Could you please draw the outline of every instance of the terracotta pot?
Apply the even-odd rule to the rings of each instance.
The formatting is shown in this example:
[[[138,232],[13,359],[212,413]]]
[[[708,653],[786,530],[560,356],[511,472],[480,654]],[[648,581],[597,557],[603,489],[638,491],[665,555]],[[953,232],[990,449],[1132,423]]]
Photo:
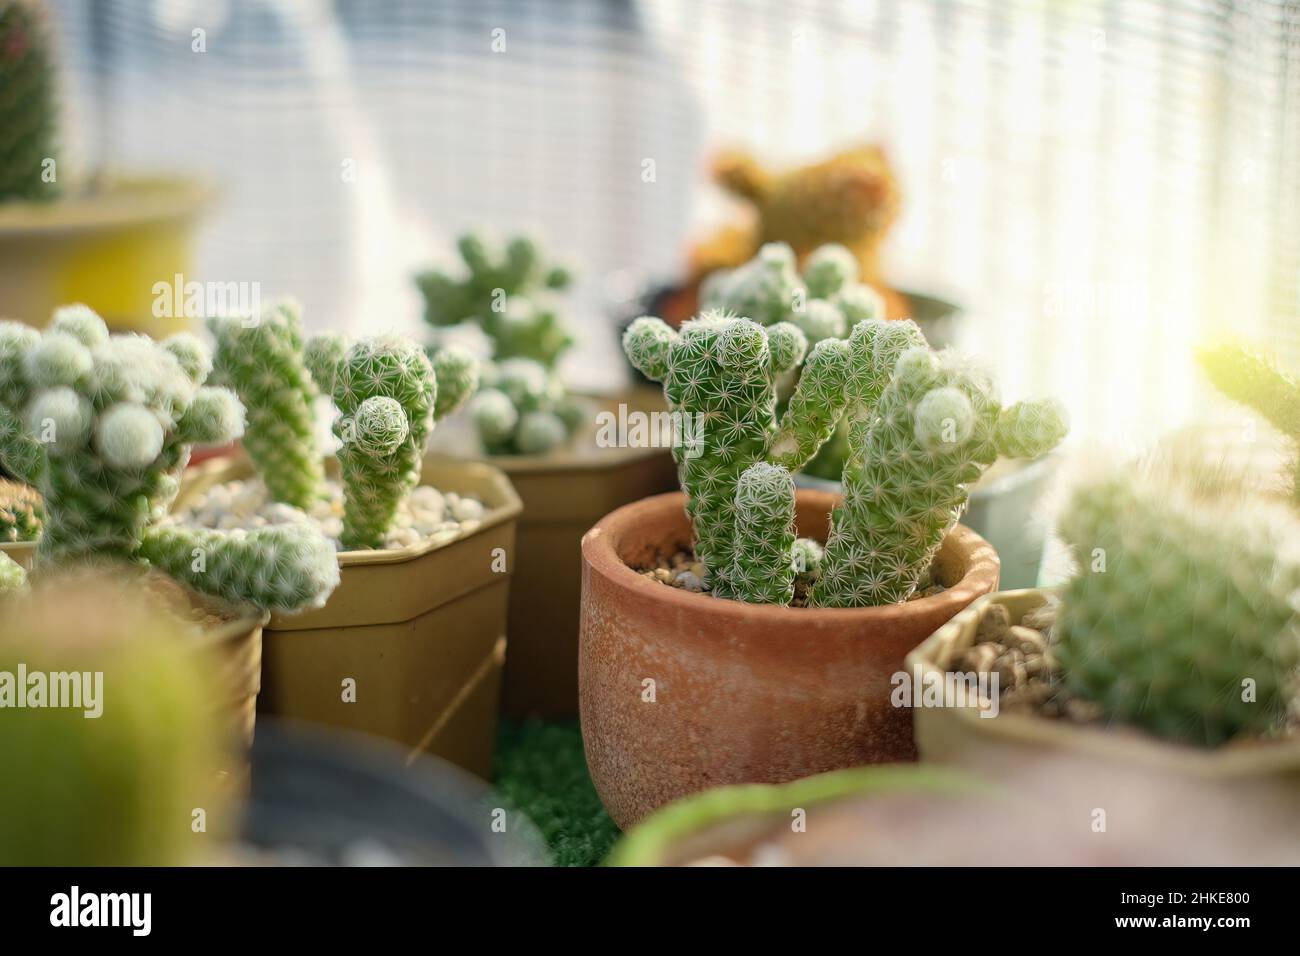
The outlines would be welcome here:
[[[777,783],[855,765],[915,759],[910,711],[890,705],[891,676],[901,670],[906,653],[972,600],[996,588],[999,567],[996,552],[974,533],[958,525],[946,538],[936,560],[937,576],[949,588],[940,594],[899,605],[858,609],[814,609],[750,605],[672,588],[646,578],[632,569],[689,545],[691,534],[681,492],[642,500],[605,516],[583,539],[584,574],[579,663],[581,713],[586,755],[596,787],[613,820],[625,829],[656,808],[689,793],[724,784]],[[835,495],[800,489],[796,517],[800,535],[824,540]],[[653,681],[654,703],[645,701],[646,681]]]
[[[494,570],[498,554],[512,555],[519,500],[503,473],[480,463],[430,459],[424,464],[423,481],[443,490],[476,496],[488,509],[479,525],[442,544],[427,543],[397,550],[340,552],[341,583],[323,608],[293,616],[273,615],[264,632],[261,712],[379,735],[405,744],[411,761],[422,752],[434,753],[484,777],[490,773],[502,666],[505,658],[506,605],[510,572]],[[176,504],[181,507],[205,487],[251,476],[251,463],[244,459],[210,462],[188,472]],[[355,680],[355,700],[345,700],[344,680]]]
[[[578,713],[578,633],[582,575],[581,538],[600,517],[627,503],[679,487],[670,448],[597,447],[594,441],[560,453],[540,456],[500,456],[487,460],[507,473],[524,506],[519,520],[509,607],[509,648],[502,695],[502,713],[517,718],[533,715],[549,717],[572,716]],[[615,410],[623,402],[630,410],[650,413],[666,410],[660,389],[646,386],[601,399],[601,410]]]
[[[1106,728],[1016,713],[981,716],[977,700],[960,707],[957,700],[945,699],[945,707],[921,707],[915,712],[916,741],[923,760],[982,770],[991,779],[1023,775],[1029,768],[1058,763],[1084,769],[1086,778],[1122,782],[1125,789],[1135,789],[1134,778],[1140,774],[1167,780],[1171,777],[1192,785],[1201,795],[1219,794],[1234,815],[1258,814],[1261,819],[1283,807],[1294,808],[1300,797],[1300,739],[1240,744],[1208,749],[1164,742],[1153,736],[1128,728]],[[1013,624],[1046,600],[1046,590],[1028,589],[991,594],[972,604],[907,655],[907,670],[925,681],[927,674],[944,674],[958,655],[973,644],[982,607],[993,602],[1007,606]],[[1094,793],[1078,793],[1080,813],[1105,804]],[[1300,840],[1300,821],[1293,831]]]
[[[44,324],[58,305],[81,302],[93,307],[113,329],[144,331],[155,336],[187,328],[192,324],[177,305],[169,317],[153,316],[154,284],[160,281],[171,284],[178,273],[188,282],[192,234],[200,212],[211,202],[215,189],[205,181],[176,178],[144,177],[113,179],[94,192],[72,195],[52,203],[19,202],[0,205],[0,289],[4,290],[3,313],[37,325]]]

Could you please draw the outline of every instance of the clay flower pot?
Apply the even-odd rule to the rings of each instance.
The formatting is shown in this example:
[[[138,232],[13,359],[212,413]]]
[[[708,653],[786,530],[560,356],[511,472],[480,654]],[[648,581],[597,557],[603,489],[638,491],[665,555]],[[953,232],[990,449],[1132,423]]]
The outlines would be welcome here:
[[[14,202],[0,207],[0,287],[5,290],[4,313],[34,324],[44,324],[56,306],[79,301],[93,307],[116,330],[146,331],[155,336],[191,327],[180,303],[174,303],[171,315],[158,318],[153,313],[155,282],[172,283],[178,273],[188,281],[192,238],[200,213],[214,198],[215,188],[204,180],[157,177],[113,178],[94,191],[70,195],[52,203]]]
[[[909,710],[891,705],[892,675],[902,670],[905,655],[944,621],[998,584],[999,564],[996,552],[974,533],[957,525],[944,541],[936,560],[936,574],[947,591],[900,605],[858,609],[816,609],[750,605],[668,587],[632,570],[689,545],[691,534],[683,493],[656,496],[624,507],[603,518],[583,539],[583,594],[579,657],[581,716],[587,760],[599,795],[616,824],[626,829],[653,810],[683,796],[722,784],[779,783],[835,769],[916,758]],[[800,535],[824,540],[836,495],[799,489],[796,519]]]
[[[979,701],[946,699],[942,707],[920,707],[915,713],[916,741],[923,760],[980,770],[992,781],[1024,774],[1031,768],[1060,763],[1083,768],[1088,779],[1123,781],[1128,790],[1137,790],[1136,777],[1178,781],[1185,792],[1221,800],[1223,808],[1235,816],[1277,819],[1279,807],[1289,807],[1289,819],[1300,796],[1300,738],[1234,743],[1211,750],[1167,742],[1132,728],[1077,724],[1068,720],[1009,713],[981,717]],[[1047,599],[1044,590],[1029,589],[992,593],[969,606],[908,654],[907,671],[921,676],[946,673],[958,657],[974,643],[981,609],[991,602],[1006,606],[1013,624]],[[1079,814],[1107,803],[1086,789],[1077,795]],[[1299,820],[1289,830],[1300,840]]]
[[[503,571],[497,555],[512,555],[519,500],[503,473],[480,463],[430,459],[424,463],[423,481],[441,490],[474,496],[484,503],[486,513],[476,526],[443,543],[425,542],[402,549],[339,552],[341,582],[323,608],[294,615],[273,614],[265,631],[260,712],[388,737],[406,746],[411,761],[422,752],[433,753],[486,778],[490,770],[506,641],[505,628],[510,571],[508,560]],[[211,461],[188,472],[176,505],[183,506],[206,487],[252,476],[251,463],[241,459]],[[344,694],[346,680],[354,681],[355,695]]]

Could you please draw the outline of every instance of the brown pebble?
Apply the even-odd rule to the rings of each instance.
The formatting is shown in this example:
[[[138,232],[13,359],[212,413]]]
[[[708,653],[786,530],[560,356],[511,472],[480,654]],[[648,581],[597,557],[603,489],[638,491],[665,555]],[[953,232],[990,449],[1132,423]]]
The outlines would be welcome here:
[[[1040,631],[1046,635],[1054,625],[1057,617],[1059,606],[1059,600],[1049,596],[1043,604],[1031,609],[1022,616],[1020,625]]]
[[[968,649],[961,658],[960,667],[967,672],[986,673],[991,671],[1002,651],[998,645],[990,643],[984,643]]]
[[[1010,616],[1005,606],[997,603],[990,603],[983,608],[976,630],[976,643],[982,643],[1000,641],[1010,626]]]
[[[1047,642],[1042,633],[1034,629],[1019,625],[1009,627],[1003,639],[1003,644],[1009,648],[1016,648],[1027,654],[1032,653],[1042,653],[1046,648]]]
[[[672,583],[673,577],[670,571],[666,568],[656,568],[653,572],[654,577],[660,582],[668,584]]]

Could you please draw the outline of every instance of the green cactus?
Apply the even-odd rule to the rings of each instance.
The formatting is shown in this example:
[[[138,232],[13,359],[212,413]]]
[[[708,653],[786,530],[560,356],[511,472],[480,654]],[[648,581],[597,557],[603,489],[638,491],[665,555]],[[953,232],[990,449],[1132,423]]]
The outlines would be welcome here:
[[[57,160],[58,114],[57,76],[48,25],[39,4],[33,0],[0,0],[0,175],[0,203],[9,200],[49,201],[59,197],[61,190],[54,164]]]
[[[1211,383],[1228,398],[1252,409],[1272,424],[1294,445],[1300,446],[1300,379],[1279,367],[1275,360],[1237,343],[1223,343],[1199,350],[1198,359]],[[1297,449],[1292,481],[1293,499],[1300,504],[1300,449]]]
[[[102,320],[84,305],[57,309],[49,329],[35,337],[15,323],[0,321],[0,394],[7,403],[0,408],[0,460],[15,476],[39,490],[47,512],[37,554],[41,567],[111,561],[153,561],[161,570],[189,581],[203,593],[282,611],[320,605],[339,581],[331,543],[313,529],[297,526],[298,547],[269,550],[258,537],[230,536],[223,544],[223,560],[243,562],[243,573],[223,581],[193,570],[204,561],[206,543],[187,530],[159,527],[176,493],[193,444],[223,444],[240,437],[244,413],[233,392],[203,384],[210,369],[206,351],[194,337],[183,333],[158,343],[142,335],[110,336]],[[293,604],[265,603],[264,577],[312,581]],[[162,550],[154,548],[155,538],[162,533],[176,546]]]
[[[44,507],[39,494],[35,490],[24,484],[0,480],[0,543],[13,542],[28,542],[38,540],[44,517]]]
[[[1109,720],[1141,727],[1171,740],[1212,747],[1240,734],[1264,735],[1282,725],[1295,698],[1300,639],[1295,596],[1300,590],[1300,557],[1293,546],[1298,534],[1293,515],[1280,506],[1246,497],[1202,495],[1134,471],[1094,478],[1072,492],[1058,528],[1076,556],[1081,571],[1065,588],[1055,648],[1068,693],[1096,702]]]
[[[7,708],[0,723],[0,764],[10,769],[0,795],[0,860],[11,866],[153,866],[202,862],[233,829],[233,817],[211,771],[227,763],[229,742],[221,738],[221,725],[212,719],[220,701],[211,683],[212,664],[198,653],[195,626],[178,618],[145,587],[123,588],[121,578],[55,575],[0,603],[0,671],[13,675],[25,667],[30,694],[32,674],[86,675],[92,682],[75,681],[79,707]],[[206,829],[196,833],[194,810],[204,810]],[[45,700],[50,702],[54,683],[51,678]]]
[[[741,474],[735,492],[735,540],[732,570],[729,577],[735,598],[748,603],[789,604],[793,598],[797,572],[795,550],[796,539],[794,531],[795,497],[793,478],[785,467],[757,461]],[[811,554],[805,545],[800,552],[806,560]]]
[[[510,239],[501,250],[492,249],[478,234],[465,234],[457,242],[464,268],[459,276],[435,268],[420,274],[416,281],[426,301],[425,319],[437,329],[466,322],[477,324],[492,343],[492,362],[483,368],[483,396],[473,403],[471,415],[485,450],[490,454],[546,454],[568,439],[582,422],[566,412],[572,407],[557,370],[559,360],[575,341],[559,308],[556,293],[567,289],[572,279],[564,267],[545,265],[535,241],[523,236]],[[439,364],[448,350],[436,345],[429,352],[440,382],[446,378]],[[503,394],[513,405],[512,412],[505,409]]]
[[[777,323],[765,329],[751,321],[706,312],[675,331],[657,318],[643,317],[634,321],[624,334],[624,348],[632,364],[650,379],[663,381],[665,395],[672,411],[690,414],[695,433],[691,442],[676,442],[673,450],[694,528],[696,554],[708,571],[711,589],[715,595],[732,598],[736,550],[736,493],[741,474],[752,465],[764,460],[767,444],[776,428],[776,378],[798,366],[807,348],[804,333],[789,323]]]
[[[242,443],[273,499],[307,511],[324,496],[323,456],[316,439],[314,403],[319,393],[304,359],[304,346],[299,307],[295,302],[285,300],[266,309],[258,316],[212,318],[208,325],[216,341],[212,383],[233,388],[246,409],[246,422]]]
[[[425,352],[405,339],[393,335],[361,340],[340,353],[338,339],[331,337],[308,347],[316,380],[332,382],[332,398],[338,411],[333,430],[341,443],[338,455],[345,502],[342,543],[346,549],[381,548],[401,503],[419,483],[424,453],[436,420],[465,404],[476,382],[473,374],[455,374],[440,382]]]
[[[969,488],[999,455],[1034,457],[1046,453],[1063,438],[1067,428],[1064,410],[1054,401],[1025,403],[1003,410],[986,375],[959,355],[913,346],[896,358],[891,376],[882,375],[910,323],[866,323],[855,326],[853,343],[864,364],[855,367],[857,412],[850,424],[850,457],[844,473],[843,501],[834,511],[820,576],[809,603],[822,607],[868,606],[906,601],[916,590],[949,528],[955,523],[968,502]]]

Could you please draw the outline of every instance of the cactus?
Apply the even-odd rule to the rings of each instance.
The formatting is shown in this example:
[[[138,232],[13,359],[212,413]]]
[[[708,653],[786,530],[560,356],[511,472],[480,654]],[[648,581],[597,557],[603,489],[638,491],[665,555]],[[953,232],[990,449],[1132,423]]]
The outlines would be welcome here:
[[[967,504],[970,487],[999,455],[1034,457],[1046,453],[1063,438],[1067,428],[1064,410],[1054,401],[1023,403],[1003,410],[988,377],[958,354],[911,347],[898,357],[888,378],[883,375],[900,337],[896,330],[911,323],[867,323],[856,326],[851,343],[866,362],[867,374],[855,370],[859,398],[879,400],[861,405],[850,425],[850,457],[844,473],[844,500],[834,510],[820,576],[809,603],[822,607],[868,606],[906,601],[917,589],[944,537]]]
[[[477,234],[464,234],[457,244],[465,270],[458,277],[434,268],[422,273],[415,279],[426,301],[425,319],[437,329],[466,322],[476,323],[492,343],[492,362],[482,369],[484,392],[472,405],[471,415],[484,449],[490,454],[546,454],[565,441],[576,431],[582,419],[569,414],[571,406],[556,368],[561,356],[575,343],[554,294],[568,288],[572,278],[564,267],[544,264],[536,243],[524,235],[510,239],[501,250],[494,250]],[[429,352],[440,381],[446,380],[440,364],[448,350],[435,345]],[[503,397],[513,405],[507,411]]]
[[[132,563],[152,560],[161,570],[190,581],[201,592],[232,601],[245,601],[276,610],[292,611],[322,603],[339,579],[332,548],[324,536],[305,526],[295,528],[296,546],[271,551],[257,538],[230,537],[222,541],[222,560],[241,562],[244,571],[225,580],[201,573],[207,543],[186,530],[159,526],[177,492],[193,444],[222,444],[238,438],[243,428],[243,411],[233,392],[204,384],[210,366],[205,348],[192,336],[183,333],[158,343],[142,335],[110,336],[101,318],[83,305],[57,309],[50,327],[38,336],[13,322],[0,322],[0,462],[41,493],[47,513],[37,552],[39,567],[117,561]],[[270,602],[265,579],[285,577],[316,582],[310,593],[299,593],[293,603]],[[155,546],[162,535],[173,545],[162,550]]]
[[[1058,528],[1075,553],[1081,572],[1065,587],[1055,649],[1068,693],[1096,702],[1108,720],[1141,727],[1174,741],[1213,746],[1240,734],[1266,734],[1282,725],[1295,695],[1300,639],[1295,596],[1300,588],[1300,566],[1295,519],[1284,507],[1247,496],[1210,496],[1135,472],[1119,472],[1088,481],[1071,494]]]
[[[1300,379],[1280,368],[1273,359],[1235,343],[1223,343],[1199,350],[1198,359],[1211,383],[1227,397],[1252,409],[1266,419],[1295,445],[1300,446]],[[1292,485],[1294,501],[1300,505],[1300,448],[1297,449]]]
[[[34,675],[71,674],[77,695],[71,707],[13,708],[14,684],[9,685],[10,704],[0,723],[0,764],[7,768],[6,785],[0,789],[0,860],[11,866],[122,866],[175,865],[199,861],[234,828],[212,769],[226,764],[226,744],[212,715],[219,705],[206,661],[197,651],[195,626],[183,621],[144,587],[123,588],[120,578],[56,575],[33,586],[29,593],[0,600],[0,672],[15,676],[25,667],[29,695]],[[194,809],[205,812],[206,832],[194,831]],[[45,702],[52,702],[56,683],[50,676]],[[90,699],[79,695],[90,677]]]
[[[899,204],[898,187],[881,149],[863,146],[837,154],[822,162],[781,173],[768,172],[746,153],[732,152],[719,156],[714,165],[714,178],[735,195],[752,203],[758,215],[758,243],[787,242],[801,258],[827,243],[838,243],[848,248],[858,263],[857,273],[873,283],[879,279],[878,252],[883,236],[896,217]]]
[[[18,483],[0,480],[0,543],[11,542],[28,542],[37,540],[40,534],[44,515],[44,507],[39,494],[28,486]]]
[[[451,375],[444,383],[437,378],[427,355],[418,347],[401,337],[385,336],[362,340],[340,351],[338,340],[332,337],[308,347],[317,380],[331,382],[331,395],[338,411],[333,430],[341,443],[338,454],[345,501],[342,543],[348,549],[381,548],[401,503],[419,483],[424,453],[436,420],[463,405],[476,384],[474,374]]]
[[[650,379],[662,381],[670,409],[691,414],[699,429],[698,441],[687,445],[677,441],[673,450],[694,528],[696,554],[708,571],[713,594],[731,598],[736,553],[736,492],[741,473],[764,458],[767,442],[776,429],[776,377],[795,368],[805,355],[806,337],[791,323],[777,323],[765,329],[752,321],[707,312],[676,331],[655,317],[637,318],[624,333],[624,348],[632,364]]]
[[[804,467],[842,422],[847,423],[850,456],[844,475],[844,502],[836,509],[809,603],[829,608],[903,602],[917,589],[947,531],[966,505],[969,487],[998,455],[1041,455],[1060,441],[1066,430],[1064,410],[1055,402],[1026,403],[1002,409],[987,378],[957,354],[930,352],[915,324],[868,319],[855,324],[848,339],[824,339],[813,348],[779,424],[775,415],[776,379],[797,366],[807,345],[803,332],[786,321],[765,328],[751,321],[708,312],[675,332],[658,318],[640,317],[626,331],[623,344],[632,364],[648,377],[662,382],[671,409],[692,414],[699,424],[700,442],[673,448],[694,529],[696,555],[706,566],[714,595],[761,602],[787,600],[796,572],[792,568],[793,529],[783,519],[794,514],[794,489],[779,477]]]
[[[0,202],[11,200],[49,201],[57,198],[62,192],[53,168],[46,165],[57,160],[58,113],[57,80],[48,26],[36,0],[0,0],[0,174]]]
[[[212,382],[234,389],[247,411],[243,445],[274,499],[307,511],[324,495],[323,457],[316,440],[314,402],[319,393],[306,365],[299,307],[293,301],[282,301],[253,317],[216,317],[208,322],[216,341]]]
[[[781,321],[791,322],[802,330],[812,346],[827,338],[843,338],[852,324],[865,319],[884,317],[884,304],[875,290],[858,282],[856,261],[847,249],[838,245],[826,245],[816,250],[808,259],[802,274],[798,273],[794,251],[785,243],[768,243],[753,260],[733,270],[713,273],[701,286],[702,307],[746,317],[764,326]]]

